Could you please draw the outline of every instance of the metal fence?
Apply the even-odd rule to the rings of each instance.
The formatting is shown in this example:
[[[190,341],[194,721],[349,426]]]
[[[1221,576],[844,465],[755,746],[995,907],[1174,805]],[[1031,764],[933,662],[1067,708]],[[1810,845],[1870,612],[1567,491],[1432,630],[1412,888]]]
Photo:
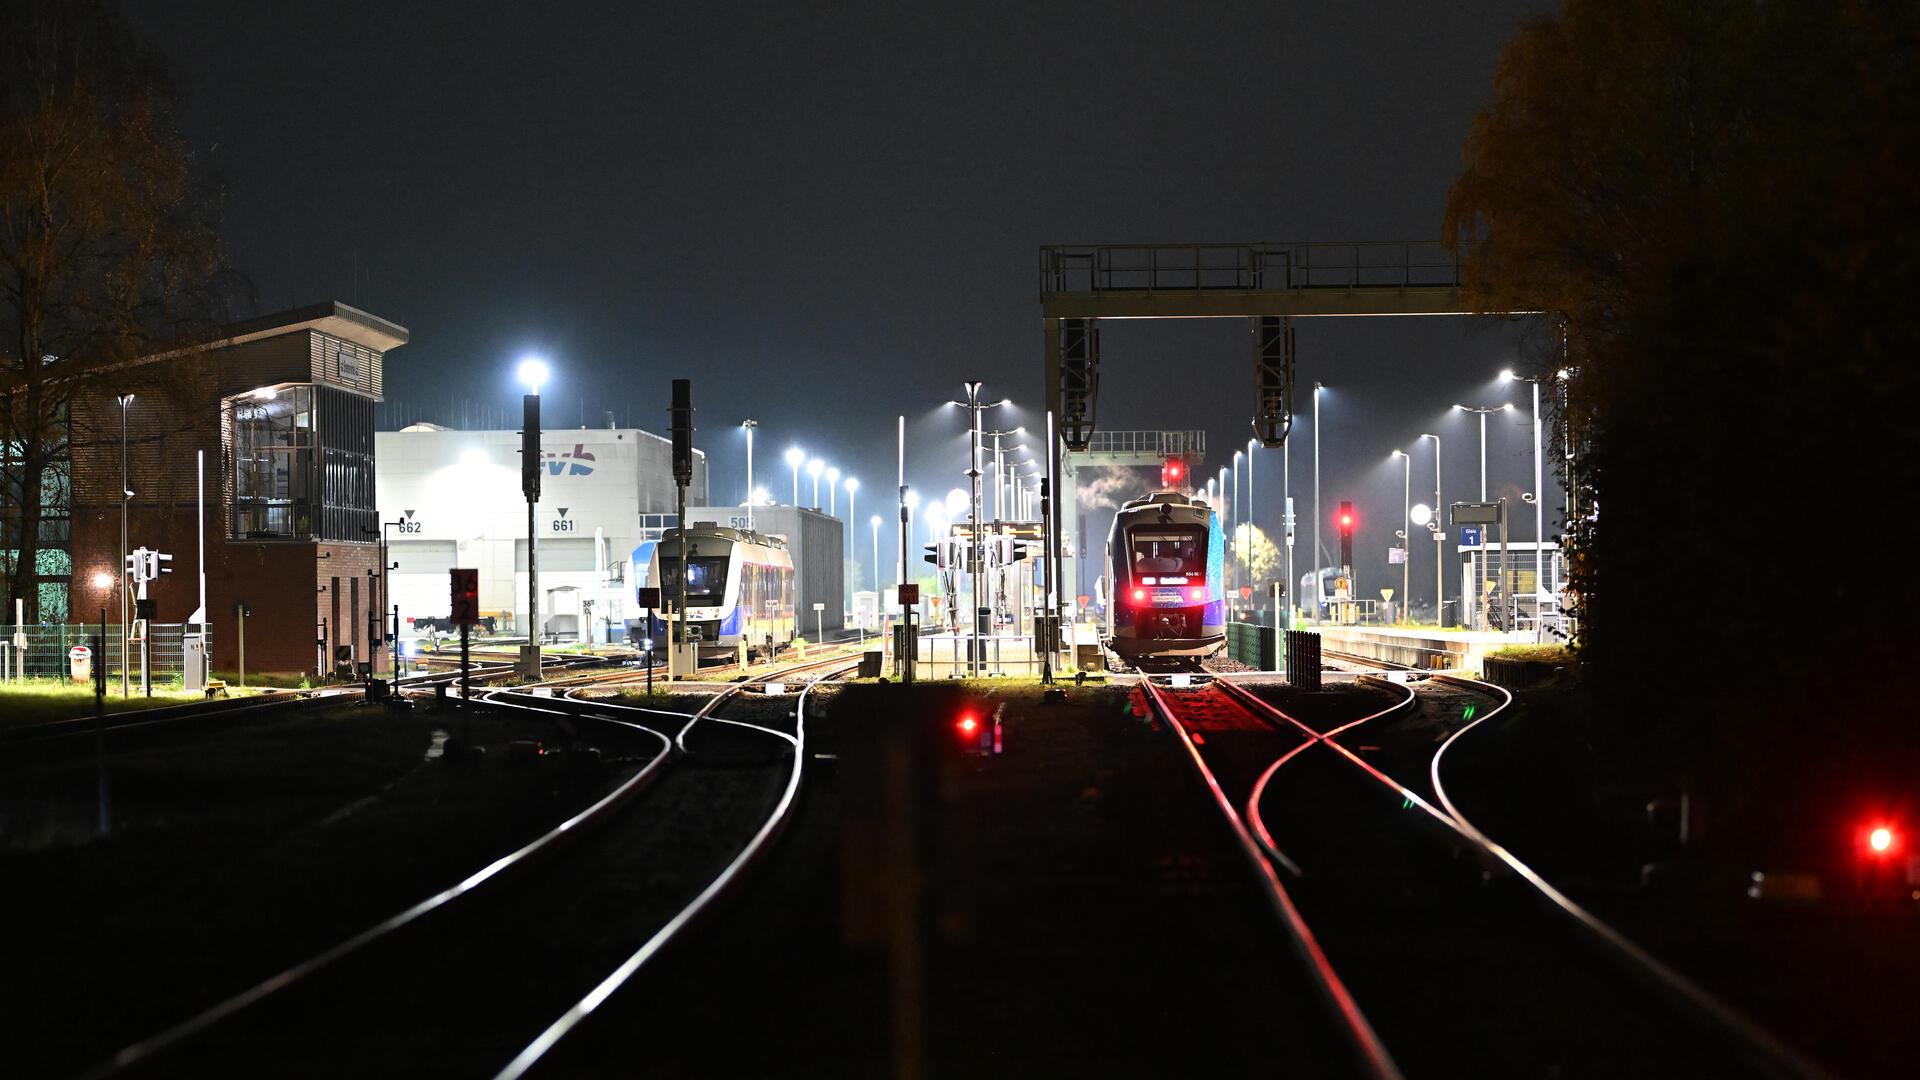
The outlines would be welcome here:
[[[1277,671],[1276,632],[1273,627],[1252,623],[1228,622],[1227,627],[1227,651],[1231,659],[1261,671]]]
[[[69,650],[78,645],[93,650],[92,663],[101,663],[96,641],[101,632],[101,623],[85,624],[0,624],[0,669],[10,678],[66,678],[69,674]],[[179,680],[183,672],[183,640],[188,637],[185,624],[149,624],[149,638],[145,652],[152,678],[157,681]],[[105,658],[109,680],[117,680],[124,668],[136,680],[141,670],[142,643],[129,642],[123,657],[120,624],[107,623],[105,627]]]

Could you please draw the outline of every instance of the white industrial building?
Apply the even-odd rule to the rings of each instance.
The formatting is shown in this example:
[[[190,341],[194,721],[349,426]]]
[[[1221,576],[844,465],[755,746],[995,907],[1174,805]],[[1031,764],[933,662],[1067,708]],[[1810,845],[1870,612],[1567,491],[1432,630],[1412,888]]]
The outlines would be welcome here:
[[[402,619],[448,616],[450,567],[478,568],[481,612],[494,617],[500,629],[525,635],[528,580],[527,509],[520,483],[520,434],[515,431],[464,431],[418,423],[396,432],[376,433],[377,501],[392,561],[391,599]],[[674,524],[676,500],[667,438],[636,429],[580,428],[543,431],[544,474],[535,516],[542,632],[564,641],[581,637],[590,619],[594,638],[620,637],[625,618],[634,617],[627,587],[628,561],[635,547]],[[707,502],[707,462],[697,448],[687,502],[695,506]]]

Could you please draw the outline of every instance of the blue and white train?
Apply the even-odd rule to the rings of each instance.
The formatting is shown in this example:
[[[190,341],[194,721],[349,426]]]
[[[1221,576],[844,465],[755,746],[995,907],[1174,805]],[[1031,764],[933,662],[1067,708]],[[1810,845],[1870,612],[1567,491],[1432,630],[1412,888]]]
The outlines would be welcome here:
[[[1218,515],[1207,503],[1169,489],[1127,503],[1116,513],[1106,546],[1109,646],[1123,658],[1208,655],[1224,643],[1227,608],[1224,587],[1224,537]]]
[[[790,646],[795,634],[795,589],[792,559],[784,540],[748,531],[712,525],[696,525],[687,529],[687,612],[691,638],[697,637],[701,656],[733,656],[744,641],[751,655],[770,656]],[[634,587],[658,586],[663,605],[650,628],[657,647],[665,648],[667,625],[678,621],[677,607],[681,580],[678,530],[668,529],[658,541],[642,545],[634,551]]]

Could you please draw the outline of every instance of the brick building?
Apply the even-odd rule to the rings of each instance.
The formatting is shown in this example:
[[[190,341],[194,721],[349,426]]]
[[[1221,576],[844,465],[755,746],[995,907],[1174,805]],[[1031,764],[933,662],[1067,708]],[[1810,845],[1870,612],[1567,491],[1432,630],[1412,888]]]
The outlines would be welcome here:
[[[72,402],[72,610],[80,617],[106,603],[117,619],[117,598],[98,595],[89,583],[98,570],[119,571],[123,395],[134,395],[124,410],[129,545],[171,553],[173,573],[148,588],[158,623],[188,622],[198,604],[196,460],[204,452],[207,604],[215,668],[229,671],[237,665],[236,604],[247,604],[246,649],[249,670],[294,672],[337,669],[343,662],[387,666],[380,631],[379,521],[375,493],[373,405],[381,399],[385,353],[408,342],[406,329],[335,301],[242,322],[208,345],[143,359],[109,372]]]

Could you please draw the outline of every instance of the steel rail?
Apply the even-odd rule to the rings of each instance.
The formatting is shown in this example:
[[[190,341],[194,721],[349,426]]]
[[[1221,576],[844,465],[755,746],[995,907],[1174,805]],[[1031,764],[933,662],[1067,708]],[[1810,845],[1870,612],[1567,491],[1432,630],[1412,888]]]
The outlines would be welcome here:
[[[638,792],[650,785],[673,755],[673,741],[661,732],[641,724],[605,718],[610,723],[643,732],[660,740],[661,748],[647,764],[612,791],[548,831],[456,883],[325,950],[146,1039],[123,1048],[106,1061],[82,1074],[83,1080],[109,1076],[140,1063],[216,1025],[277,992],[294,985],[350,955],[522,866],[576,832],[600,823]],[[503,702],[514,708],[574,717],[579,715],[551,709]]]
[[[1502,712],[1513,700],[1511,692],[1494,684],[1452,675],[1435,675],[1437,680],[1502,698],[1502,705],[1462,727],[1443,743],[1430,762],[1430,780],[1441,803],[1463,833],[1535,888],[1536,892],[1583,930],[1607,954],[1650,983],[1659,993],[1732,1042],[1753,1063],[1772,1075],[1798,1078],[1827,1076],[1826,1070],[1794,1050],[1692,980],[1673,969],[1570,898],[1500,844],[1490,838],[1469,820],[1447,793],[1440,773],[1444,755],[1465,735]]]
[[[1269,854],[1282,862],[1297,877],[1304,876],[1298,865],[1282,853],[1266,825],[1259,807],[1270,781],[1279,769],[1319,741],[1323,737],[1297,720],[1228,680],[1217,680],[1222,689],[1255,716],[1277,716],[1299,728],[1309,736],[1304,742],[1270,764],[1257,779],[1249,794],[1245,816],[1256,837]],[[1341,731],[1406,708],[1415,701],[1409,689],[1409,698],[1334,730]]]
[[[1403,1074],[1331,964],[1260,845],[1241,818],[1170,705],[1150,677],[1140,680],[1147,698],[1176,737],[1225,818],[1242,853],[1265,886],[1266,897],[1300,955],[1310,969],[1317,986],[1365,1073],[1380,1080],[1398,1080]]]
[[[758,676],[753,676],[742,682],[727,684],[728,688],[715,696],[692,716],[675,737],[676,747],[681,753],[691,755],[692,751],[686,745],[687,736],[702,720],[708,718],[719,704],[746,686],[775,680],[838,662],[844,663],[848,658],[842,654],[818,658]]]
[[[807,699],[826,677],[811,680],[796,700],[794,750],[788,783],[773,811],[741,851],[695,898],[589,992],[552,1023],[497,1074],[495,1080],[517,1080],[655,957],[717,897],[726,891],[769,846],[771,841],[783,832],[800,788],[805,765],[805,726]],[[849,670],[857,666],[857,661],[838,670]]]

